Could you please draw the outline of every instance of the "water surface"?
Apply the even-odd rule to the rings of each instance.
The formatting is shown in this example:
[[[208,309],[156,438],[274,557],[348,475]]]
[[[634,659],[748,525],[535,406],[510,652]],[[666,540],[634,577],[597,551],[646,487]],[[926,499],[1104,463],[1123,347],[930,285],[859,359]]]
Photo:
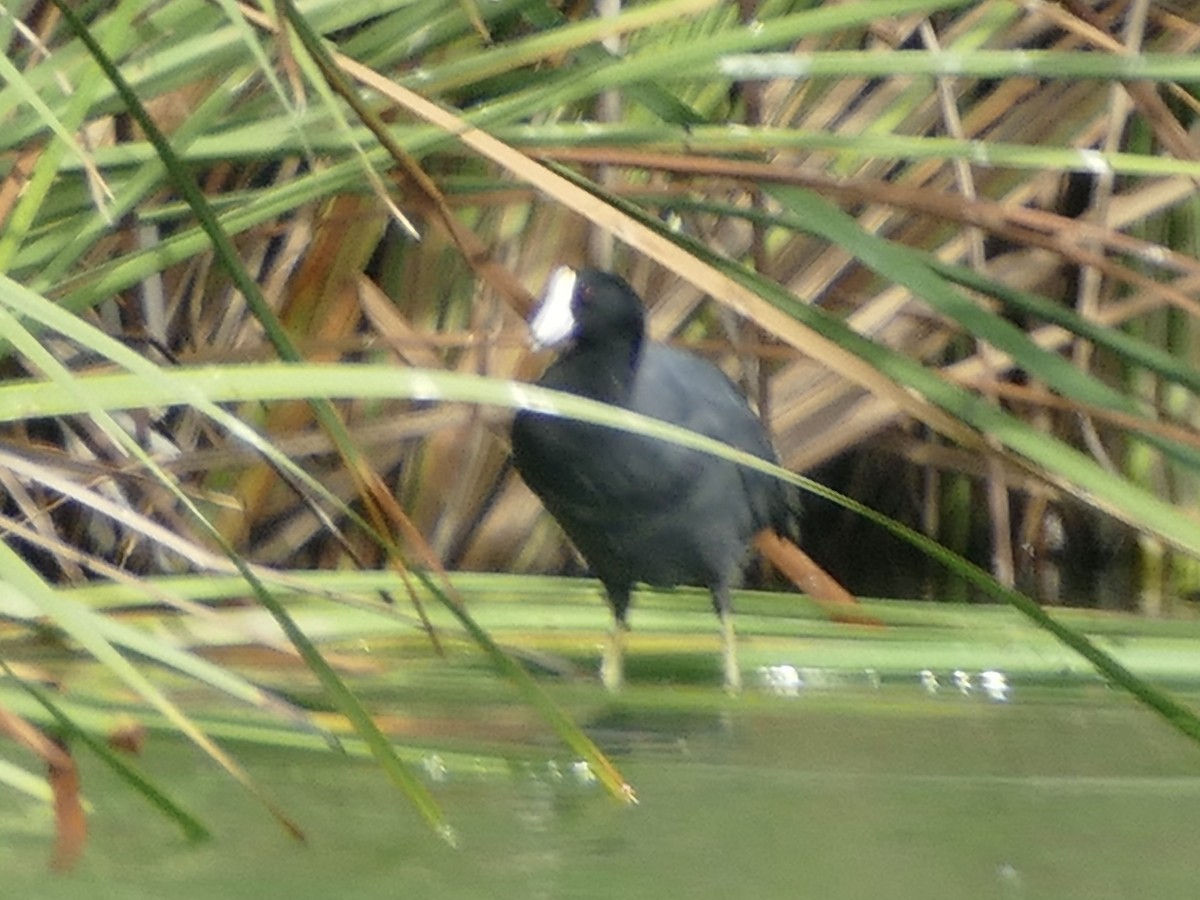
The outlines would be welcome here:
[[[47,810],[9,794],[0,807],[2,897],[184,900],[352,897],[495,898],[921,898],[1034,898],[1091,900],[1200,897],[1200,751],[1121,695],[1102,688],[1011,687],[1011,693],[988,697],[975,682],[966,694],[944,674],[935,693],[915,675],[911,683],[814,688],[809,674],[784,697],[761,688],[716,710],[687,702],[663,706],[660,692],[610,701],[597,691],[575,710],[639,791],[640,805],[625,809],[607,797],[547,736],[506,769],[489,764],[443,766],[432,752],[426,759],[427,776],[458,830],[461,846],[453,851],[428,833],[405,802],[369,763],[330,755],[231,745],[248,769],[308,832],[307,846],[291,841],[250,797],[189,746],[169,737],[152,737],[141,763],[216,830],[216,840],[196,847],[184,844],[169,824],[93,762],[83,759],[86,793],[93,806],[91,843],[77,872],[59,877],[45,873],[52,828]],[[681,702],[712,688],[679,688]]]

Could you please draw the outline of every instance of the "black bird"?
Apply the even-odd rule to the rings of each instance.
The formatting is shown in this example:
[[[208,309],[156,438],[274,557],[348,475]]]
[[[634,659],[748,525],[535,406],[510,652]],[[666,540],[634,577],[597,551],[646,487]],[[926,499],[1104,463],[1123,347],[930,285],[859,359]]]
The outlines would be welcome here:
[[[769,476],[704,453],[635,434],[522,409],[514,418],[512,441],[516,469],[574,543],[605,588],[615,619],[612,639],[602,665],[602,680],[612,690],[622,681],[623,635],[633,585],[639,581],[653,586],[700,585],[708,588],[722,625],[725,686],[732,692],[741,687],[733,630],[730,590],[740,582],[749,546],[763,532],[776,543],[797,531],[797,503],[793,488]],[[566,346],[537,384],[609,403],[706,435],[774,463],[776,456],[763,426],[731,381],[714,365],[688,353],[646,339],[643,304],[625,280],[591,268],[576,272],[564,267],[552,274],[530,327],[536,346]]]

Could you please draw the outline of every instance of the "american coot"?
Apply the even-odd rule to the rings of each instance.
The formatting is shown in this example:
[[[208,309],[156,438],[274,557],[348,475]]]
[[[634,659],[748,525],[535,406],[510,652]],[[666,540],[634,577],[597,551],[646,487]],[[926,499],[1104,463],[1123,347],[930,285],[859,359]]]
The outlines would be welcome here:
[[[605,588],[615,619],[612,637],[602,663],[602,677],[609,690],[621,685],[623,634],[633,585],[639,581],[653,586],[700,585],[708,588],[722,625],[725,686],[732,692],[740,687],[729,591],[739,583],[751,541],[768,554],[797,532],[797,502],[790,485],[716,457],[654,439],[595,425],[525,410],[514,417],[512,444],[516,469],[569,536]],[[539,385],[610,403],[692,430],[773,462],[777,459],[764,428],[730,380],[711,363],[685,352],[645,339],[643,304],[624,279],[589,268],[578,272],[564,267],[552,274],[530,327],[535,345],[566,347],[540,380]]]

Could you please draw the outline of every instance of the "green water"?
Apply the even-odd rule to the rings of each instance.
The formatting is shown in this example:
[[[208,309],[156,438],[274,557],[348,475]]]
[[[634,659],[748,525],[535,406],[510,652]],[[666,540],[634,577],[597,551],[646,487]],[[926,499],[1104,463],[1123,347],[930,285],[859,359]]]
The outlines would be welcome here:
[[[0,898],[173,898],[586,898],[1022,898],[1071,899],[1200,897],[1200,751],[1120,695],[1099,688],[1062,690],[1017,685],[1007,703],[948,690],[930,696],[915,684],[819,691],[783,699],[754,694],[714,712],[659,711],[638,703],[636,691],[614,705],[596,693],[577,713],[638,789],[640,805],[623,809],[571,770],[570,759],[547,737],[533,742],[544,749],[506,772],[459,766],[431,783],[462,838],[456,851],[430,836],[404,801],[368,763],[325,755],[232,745],[242,762],[308,833],[306,846],[290,840],[251,798],[190,747],[170,738],[152,738],[140,763],[200,815],[218,834],[213,842],[189,847],[165,821],[93,762],[84,761],[85,791],[93,807],[90,844],[77,872],[56,876],[45,872],[52,833],[48,810],[8,792],[0,803]]]

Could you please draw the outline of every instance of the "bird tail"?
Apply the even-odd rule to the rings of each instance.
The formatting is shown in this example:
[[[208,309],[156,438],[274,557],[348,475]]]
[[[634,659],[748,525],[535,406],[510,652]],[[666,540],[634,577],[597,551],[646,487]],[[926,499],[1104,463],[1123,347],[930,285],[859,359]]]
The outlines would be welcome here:
[[[755,536],[754,545],[759,552],[802,591],[807,594],[827,612],[832,620],[854,624],[882,624],[876,619],[854,609],[858,603],[856,598],[813,560],[798,546],[768,527]]]

